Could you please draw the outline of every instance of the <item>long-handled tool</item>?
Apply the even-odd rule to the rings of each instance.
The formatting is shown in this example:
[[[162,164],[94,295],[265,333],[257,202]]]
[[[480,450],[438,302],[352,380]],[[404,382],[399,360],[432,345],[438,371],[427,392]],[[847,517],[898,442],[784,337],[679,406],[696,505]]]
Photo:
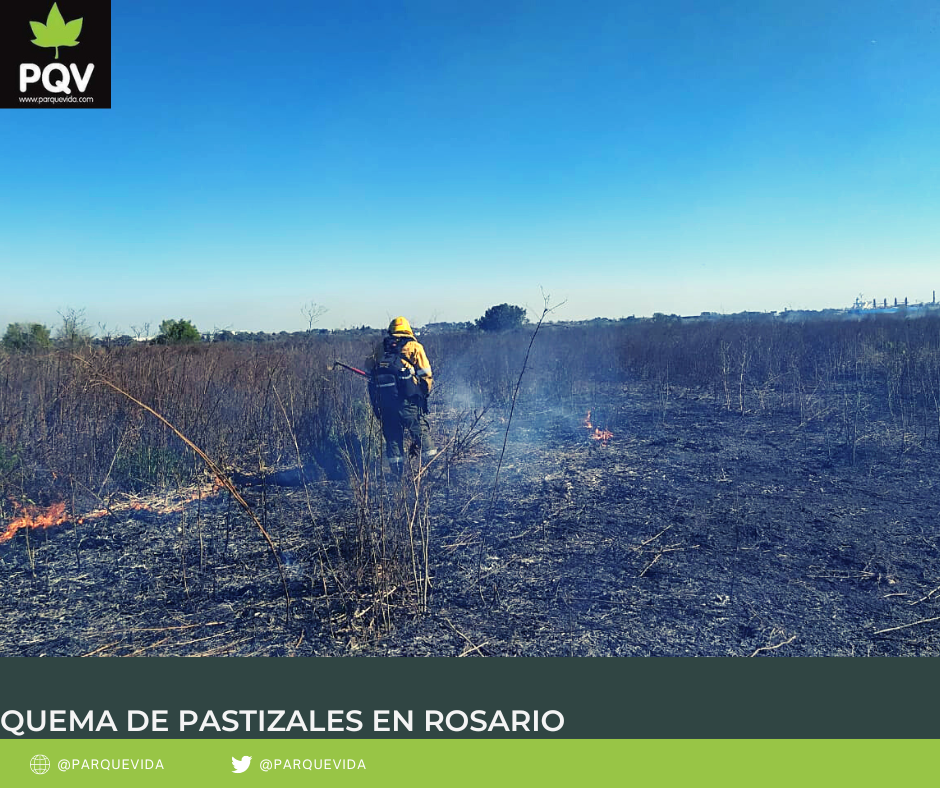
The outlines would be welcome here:
[[[339,361],[334,361],[334,369],[338,366],[346,369],[363,377],[369,378],[370,376],[367,372],[344,363]]]

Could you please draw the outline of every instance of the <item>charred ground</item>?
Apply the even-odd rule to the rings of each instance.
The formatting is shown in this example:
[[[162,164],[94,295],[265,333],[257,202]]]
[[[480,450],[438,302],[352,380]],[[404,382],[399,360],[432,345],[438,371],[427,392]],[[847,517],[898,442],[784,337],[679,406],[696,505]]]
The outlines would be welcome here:
[[[497,450],[489,449],[432,490],[431,584],[427,611],[417,612],[393,598],[385,606],[362,594],[344,604],[324,593],[318,541],[336,558],[351,550],[358,523],[355,495],[346,481],[324,480],[301,487],[254,483],[245,492],[281,551],[293,600],[288,614],[277,564],[255,527],[224,492],[210,493],[169,514],[159,499],[149,499],[153,510],[130,512],[27,534],[0,546],[0,568],[4,577],[0,650],[6,655],[463,655],[575,656],[786,655],[924,655],[937,653],[940,622],[913,623],[940,615],[940,549],[936,522],[940,504],[933,455],[856,467],[835,464],[820,445],[809,447],[792,428],[716,412],[714,404],[692,397],[677,399],[665,423],[637,391],[627,391],[608,409],[613,440],[592,441],[577,418],[554,417],[546,424],[520,422],[504,463],[495,502],[488,480]],[[468,501],[467,484],[483,491],[478,501]]]

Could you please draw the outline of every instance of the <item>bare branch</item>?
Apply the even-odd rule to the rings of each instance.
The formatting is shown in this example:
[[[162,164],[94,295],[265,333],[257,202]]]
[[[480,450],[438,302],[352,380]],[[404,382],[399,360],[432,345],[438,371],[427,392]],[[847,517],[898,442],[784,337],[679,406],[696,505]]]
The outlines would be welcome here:
[[[771,651],[779,648],[792,642],[796,637],[796,635],[792,635],[789,639],[778,644],[773,646],[766,646],[756,649],[753,653],[748,656],[755,657],[759,653],[765,651]]]
[[[922,624],[940,621],[940,616],[923,619],[913,622],[895,627],[887,628],[875,631],[875,635],[901,630]]]

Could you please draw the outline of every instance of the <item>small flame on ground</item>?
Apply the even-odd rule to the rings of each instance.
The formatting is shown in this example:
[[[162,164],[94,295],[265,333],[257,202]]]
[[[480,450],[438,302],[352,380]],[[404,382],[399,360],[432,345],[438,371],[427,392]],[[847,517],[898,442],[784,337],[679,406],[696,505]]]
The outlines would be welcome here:
[[[188,503],[213,494],[222,488],[217,480],[210,486],[204,486],[171,500],[166,499],[156,503],[137,500],[129,500],[116,503],[107,509],[97,509],[72,519],[66,513],[66,506],[63,501],[47,507],[33,506],[23,506],[11,501],[20,514],[7,527],[0,535],[0,543],[6,542],[22,529],[43,529],[61,525],[73,519],[79,524],[99,519],[107,515],[125,511],[150,511],[167,514],[181,511]]]
[[[589,409],[583,422],[583,425],[586,429],[594,431],[588,436],[592,439],[601,441],[606,444],[611,439],[615,436],[611,431],[594,427],[591,420],[591,412]]]
[[[15,507],[22,513],[12,521],[0,536],[0,543],[7,541],[13,537],[18,531],[28,528],[33,529],[43,529],[59,525],[67,521],[64,501],[45,508],[37,506],[22,506],[14,503]]]

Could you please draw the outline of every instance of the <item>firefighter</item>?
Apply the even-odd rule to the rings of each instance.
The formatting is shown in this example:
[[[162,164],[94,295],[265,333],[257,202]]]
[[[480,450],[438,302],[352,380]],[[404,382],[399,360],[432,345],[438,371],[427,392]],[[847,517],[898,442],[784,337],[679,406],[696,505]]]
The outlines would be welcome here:
[[[427,416],[427,399],[433,384],[431,366],[423,346],[417,341],[408,320],[403,317],[397,317],[390,322],[387,335],[366,362],[370,375],[369,391],[372,407],[382,424],[388,462],[394,474],[400,476],[403,469],[407,439],[409,453],[426,461],[438,453],[431,438]]]

